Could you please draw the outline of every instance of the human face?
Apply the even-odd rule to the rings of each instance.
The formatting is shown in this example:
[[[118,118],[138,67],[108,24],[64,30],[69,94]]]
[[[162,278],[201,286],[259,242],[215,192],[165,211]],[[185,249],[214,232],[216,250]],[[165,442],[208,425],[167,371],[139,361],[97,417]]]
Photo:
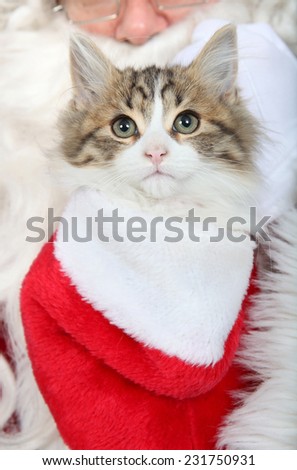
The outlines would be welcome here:
[[[194,9],[190,7],[178,8],[181,4],[181,0],[173,0],[169,3],[177,7],[165,10],[159,9],[155,0],[121,0],[120,5],[120,9],[118,17],[112,20],[83,24],[81,27],[91,33],[112,37],[121,42],[128,42],[134,45],[139,45],[144,44],[147,40],[168,28],[168,27],[182,19]],[[73,18],[80,21],[85,19],[84,14],[84,7],[74,0],[63,0],[61,3],[65,8],[70,19]],[[219,0],[208,0],[209,4]],[[202,0],[201,3],[207,3]],[[191,3],[190,1],[184,3]]]

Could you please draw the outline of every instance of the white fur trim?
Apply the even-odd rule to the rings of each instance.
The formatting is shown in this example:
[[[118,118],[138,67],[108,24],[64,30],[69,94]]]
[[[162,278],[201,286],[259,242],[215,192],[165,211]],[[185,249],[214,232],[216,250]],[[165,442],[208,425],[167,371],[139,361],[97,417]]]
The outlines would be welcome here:
[[[297,449],[297,305],[297,297],[296,293],[297,279],[297,239],[296,235],[297,219],[297,211],[293,210],[280,219],[271,236],[271,244],[266,247],[270,260],[271,266],[262,277],[260,283],[261,292],[255,300],[255,304],[250,314],[250,333],[244,340],[237,360],[253,372],[259,378],[264,382],[253,392],[245,395],[240,406],[228,417],[219,437],[219,446],[231,449]]]
[[[4,357],[0,354],[0,389],[1,393],[0,410],[0,427],[4,426],[5,424],[12,414],[15,408],[16,400],[16,394],[15,379],[12,371],[8,363]]]
[[[92,240],[84,243],[75,241],[69,234],[69,242],[63,242],[63,225],[59,229],[55,246],[55,255],[81,296],[97,310],[101,311],[110,321],[144,344],[161,350],[169,355],[174,355],[193,364],[209,365],[218,361],[224,353],[224,344],[237,317],[248,285],[253,262],[253,244],[248,238],[243,242],[235,243],[225,239],[219,242],[209,242],[209,233],[198,232],[201,238],[200,242],[193,242],[187,236],[187,222],[180,224],[185,234],[184,239],[175,243],[166,242],[163,237],[171,235],[162,225],[157,225],[157,242],[146,239],[138,243],[127,240],[125,228],[128,219],[134,216],[141,216],[150,227],[152,215],[141,210],[134,210],[113,204],[97,192],[80,190],[72,198],[63,216],[70,226],[72,218],[77,218],[78,232],[82,237],[86,232],[86,216],[92,218]],[[124,242],[115,241],[112,237],[111,223],[104,223],[104,235],[111,238],[109,242],[103,242],[98,239],[96,226],[94,219],[102,207],[106,216],[110,217],[114,209],[119,208],[119,216],[125,218],[125,223],[119,225],[118,234],[124,238]]]

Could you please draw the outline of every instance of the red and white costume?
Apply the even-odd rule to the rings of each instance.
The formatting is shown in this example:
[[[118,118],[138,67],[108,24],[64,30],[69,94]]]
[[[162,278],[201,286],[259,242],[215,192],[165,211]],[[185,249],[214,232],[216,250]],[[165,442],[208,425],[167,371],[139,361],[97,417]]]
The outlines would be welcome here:
[[[251,281],[254,244],[247,238],[239,244],[226,239],[217,243],[210,242],[209,233],[201,233],[200,242],[193,242],[186,235],[182,241],[175,243],[164,241],[165,230],[162,226],[157,229],[157,243],[147,239],[141,242],[115,241],[111,236],[111,224],[105,224],[105,236],[110,236],[110,242],[99,241],[94,221],[98,210],[103,208],[106,217],[116,208],[125,219],[141,215],[149,224],[154,217],[129,208],[115,206],[98,192],[81,190],[73,196],[63,216],[70,223],[74,216],[77,221],[77,234],[82,238],[86,233],[86,216],[92,220],[92,240],[78,243],[68,232],[68,241],[63,241],[64,232],[60,226],[53,242],[47,243],[31,267],[22,288],[22,312],[28,348],[37,382],[67,445],[74,449],[212,449],[216,447],[216,436],[225,416],[235,405],[231,392],[243,387],[241,380],[242,370],[233,362],[243,328],[250,295],[254,288]],[[125,236],[125,229],[120,227],[120,235]]]

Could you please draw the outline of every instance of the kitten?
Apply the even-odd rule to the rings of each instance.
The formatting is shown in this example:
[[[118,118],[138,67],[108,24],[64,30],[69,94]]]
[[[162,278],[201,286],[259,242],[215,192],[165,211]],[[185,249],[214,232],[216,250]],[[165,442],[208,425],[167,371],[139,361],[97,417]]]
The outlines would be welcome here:
[[[161,212],[183,212],[183,208],[197,207],[202,215],[221,217],[240,216],[246,217],[249,206],[254,203],[253,196],[257,179],[253,159],[258,140],[258,124],[247,109],[236,88],[237,60],[236,28],[229,25],[220,29],[210,40],[196,59],[188,67],[174,66],[159,68],[153,66],[138,70],[130,67],[120,71],[106,58],[88,38],[77,34],[71,41],[71,71],[74,88],[74,97],[60,119],[61,147],[64,159],[68,163],[67,176],[75,186],[85,186],[97,189],[113,197]]]

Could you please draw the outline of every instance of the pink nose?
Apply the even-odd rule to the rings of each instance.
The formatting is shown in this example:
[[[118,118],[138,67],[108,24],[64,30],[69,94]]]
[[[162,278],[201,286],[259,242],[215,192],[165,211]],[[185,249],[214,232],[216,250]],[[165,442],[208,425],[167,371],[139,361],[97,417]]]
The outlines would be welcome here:
[[[146,152],[145,155],[146,156],[150,158],[151,158],[152,163],[156,165],[160,164],[165,156],[166,156],[167,152],[167,151],[163,149],[159,150],[154,150]]]

